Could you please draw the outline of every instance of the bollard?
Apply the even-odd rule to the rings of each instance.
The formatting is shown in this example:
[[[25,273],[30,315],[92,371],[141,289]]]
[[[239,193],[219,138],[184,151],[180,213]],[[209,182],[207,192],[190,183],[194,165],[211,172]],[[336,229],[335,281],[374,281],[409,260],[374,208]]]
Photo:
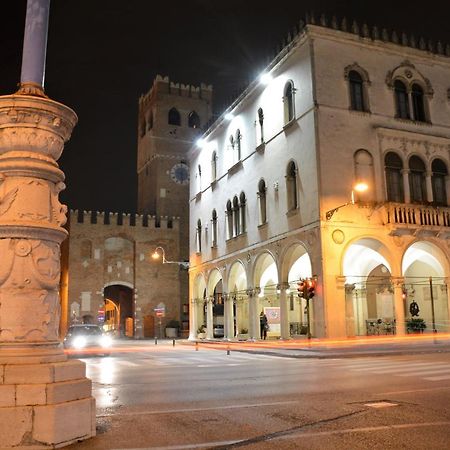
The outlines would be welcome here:
[[[155,345],[157,345],[157,338],[155,335]]]
[[[227,349],[227,355],[230,355],[230,347],[228,344]]]
[[[196,342],[195,345],[195,350],[198,351],[198,342]]]
[[[173,347],[175,347],[175,339],[173,339]]]

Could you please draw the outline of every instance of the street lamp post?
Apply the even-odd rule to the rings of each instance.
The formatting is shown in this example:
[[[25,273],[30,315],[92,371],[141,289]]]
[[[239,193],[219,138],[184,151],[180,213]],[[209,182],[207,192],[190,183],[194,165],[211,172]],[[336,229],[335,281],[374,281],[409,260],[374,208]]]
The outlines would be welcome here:
[[[344,207],[350,205],[354,205],[355,203],[355,196],[354,192],[364,192],[368,190],[368,185],[364,182],[358,182],[358,183],[354,185],[353,189],[351,191],[351,200],[326,212],[326,219],[327,221],[331,220],[331,219],[335,212]]]
[[[166,259],[165,255],[165,251],[163,247],[159,246],[157,246],[154,251],[152,255],[153,260],[157,260],[162,257],[162,263],[165,264],[176,264],[185,269],[189,269],[189,262],[185,261],[170,261]]]

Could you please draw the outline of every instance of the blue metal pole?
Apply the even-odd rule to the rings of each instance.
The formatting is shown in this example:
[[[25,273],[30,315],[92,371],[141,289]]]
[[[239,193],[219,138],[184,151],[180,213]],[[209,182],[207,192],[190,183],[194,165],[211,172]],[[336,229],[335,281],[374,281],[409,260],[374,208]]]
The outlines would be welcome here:
[[[34,84],[43,88],[44,84],[45,67],[49,14],[50,0],[27,0],[27,6],[23,50],[21,76],[21,85],[26,84]]]

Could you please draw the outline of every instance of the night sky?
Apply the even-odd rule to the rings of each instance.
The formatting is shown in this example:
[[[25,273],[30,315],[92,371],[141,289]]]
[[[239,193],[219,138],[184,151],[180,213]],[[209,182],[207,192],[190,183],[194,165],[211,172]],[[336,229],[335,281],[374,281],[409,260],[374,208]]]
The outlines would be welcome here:
[[[134,0],[52,0],[51,8],[45,89],[48,96],[73,108],[79,116],[79,122],[59,162],[66,175],[67,190],[60,195],[70,208],[76,208],[132,212],[136,207],[136,140],[138,101],[140,95],[148,91],[156,74],[168,75],[172,81],[197,85],[201,82],[213,85],[215,110],[218,114],[230,103],[233,96],[261,71],[268,58],[293,26],[309,11],[353,19],[373,25],[450,43],[449,2],[445,0],[431,1],[337,1],[317,0],[275,1],[269,8],[261,1],[232,0],[221,2],[210,0],[172,1]],[[0,53],[0,95],[14,93],[19,78],[26,0],[1,0]]]

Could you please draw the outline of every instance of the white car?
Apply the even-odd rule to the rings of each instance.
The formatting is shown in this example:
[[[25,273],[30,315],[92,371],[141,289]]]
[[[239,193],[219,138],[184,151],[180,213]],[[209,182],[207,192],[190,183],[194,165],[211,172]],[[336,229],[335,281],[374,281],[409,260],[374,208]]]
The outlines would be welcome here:
[[[92,324],[78,324],[70,326],[66,335],[63,341],[64,348],[74,350],[78,353],[100,353],[106,355],[110,354],[112,343],[111,337],[105,334],[100,326]]]

